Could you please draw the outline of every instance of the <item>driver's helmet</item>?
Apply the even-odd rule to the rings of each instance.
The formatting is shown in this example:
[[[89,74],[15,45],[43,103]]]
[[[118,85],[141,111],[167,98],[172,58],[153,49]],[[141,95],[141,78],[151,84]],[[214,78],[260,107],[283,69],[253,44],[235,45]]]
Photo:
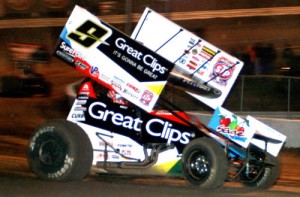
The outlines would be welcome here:
[[[125,99],[118,93],[114,90],[109,90],[107,94],[108,97],[115,103],[122,105],[128,105],[128,101]]]

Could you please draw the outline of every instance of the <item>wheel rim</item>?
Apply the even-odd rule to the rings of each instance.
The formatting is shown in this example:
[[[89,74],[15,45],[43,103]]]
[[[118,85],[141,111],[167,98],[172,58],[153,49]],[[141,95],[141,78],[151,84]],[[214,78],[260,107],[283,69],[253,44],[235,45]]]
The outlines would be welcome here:
[[[211,165],[208,159],[207,155],[205,155],[202,151],[196,150],[190,155],[188,164],[189,166],[189,171],[192,177],[199,180],[202,180],[208,177],[210,173],[211,167]]]
[[[41,146],[39,150],[39,155],[40,161],[44,163],[45,164],[50,165],[57,162],[56,161],[60,158],[60,153],[58,152],[58,148],[54,140],[49,140],[45,142],[44,142]]]
[[[259,169],[255,167],[254,167],[250,169],[250,172],[247,176],[248,179],[251,180],[255,180],[258,176],[261,169]]]
[[[261,176],[262,176],[263,170],[264,172],[263,162],[265,158],[265,155],[263,153],[257,152],[252,152],[252,157],[253,155],[256,159],[255,163],[250,163],[249,162],[248,167],[246,166],[247,169],[245,171],[245,178],[249,181],[254,181]]]
[[[63,166],[66,157],[67,151],[67,146],[64,142],[63,139],[58,136],[48,136],[48,140],[42,141],[44,142],[40,144],[40,148],[38,150],[38,155],[41,166],[45,171],[50,173],[59,169]]]

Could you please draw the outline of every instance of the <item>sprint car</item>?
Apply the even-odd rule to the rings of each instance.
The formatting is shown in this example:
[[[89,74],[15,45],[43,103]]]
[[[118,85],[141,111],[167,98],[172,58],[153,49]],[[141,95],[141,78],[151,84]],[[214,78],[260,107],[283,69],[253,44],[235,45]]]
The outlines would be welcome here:
[[[54,50],[55,55],[88,77],[82,84],[66,120],[49,120],[37,127],[29,140],[28,151],[29,168],[41,179],[53,181],[64,181],[81,180],[93,170],[99,173],[158,175],[183,177],[192,184],[204,189],[218,188],[226,181],[234,181],[241,182],[246,186],[262,189],[270,188],[279,177],[280,169],[278,154],[285,140],[285,136],[250,117],[242,119],[221,107],[243,65],[240,61],[164,18],[148,8],[144,12],[131,39],[83,9],[77,6],[72,13],[58,40]],[[196,116],[186,113],[167,99],[161,94],[167,83],[215,109],[213,117],[208,125],[203,124]],[[155,110],[154,105],[158,105],[164,110]],[[191,70],[190,62],[197,67]],[[160,24],[165,28],[156,28]]]
[[[169,111],[161,110],[148,113],[123,102],[115,102],[121,99],[117,96],[112,99],[102,90],[97,92],[96,90],[105,89],[89,79],[86,79],[81,86],[78,95],[66,120],[50,120],[39,126],[31,137],[28,149],[29,164],[32,171],[39,177],[46,180],[67,181],[83,179],[90,171],[92,167],[100,173],[167,175],[183,177],[191,183],[205,189],[219,188],[226,181],[240,181],[246,186],[264,189],[272,186],[278,178],[280,171],[279,158],[275,157],[253,145],[251,145],[246,149],[235,144],[207,127],[196,117],[183,112],[170,110]],[[174,107],[166,101],[161,104],[168,109]]]

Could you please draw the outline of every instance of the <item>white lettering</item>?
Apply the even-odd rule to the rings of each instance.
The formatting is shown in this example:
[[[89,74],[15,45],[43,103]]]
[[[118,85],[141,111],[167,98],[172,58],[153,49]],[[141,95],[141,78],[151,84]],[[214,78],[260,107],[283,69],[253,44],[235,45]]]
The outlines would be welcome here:
[[[128,54],[135,58],[139,60],[141,60],[141,58],[143,54],[137,50],[126,44],[126,40],[122,38],[117,38],[119,39],[116,39],[115,43],[118,48],[123,50],[124,51],[128,52],[126,53]]]
[[[157,133],[153,132],[151,128],[149,127],[153,124],[151,123],[158,123],[162,125],[164,124],[164,121],[163,121],[159,119],[153,119],[149,121],[148,121],[146,125],[146,130],[149,134],[153,136],[160,137],[161,135],[161,133]]]
[[[92,117],[98,120],[106,121],[110,119],[113,124],[117,126],[121,126],[132,130],[140,132],[141,130],[141,125],[143,121],[138,118],[133,119],[132,117],[128,116],[124,116],[123,114],[119,113],[115,113],[114,111],[108,110],[105,108],[107,107],[104,103],[98,102],[93,102],[95,103],[91,104],[88,110],[88,111],[91,116]],[[97,108],[101,107],[100,108],[100,109]]]
[[[119,113],[115,113],[114,115],[113,113],[112,120],[112,121],[114,124],[119,126],[122,125],[122,124],[124,120],[124,119],[123,115]]]
[[[117,126],[121,126],[121,127],[140,132],[142,127],[141,126],[143,122],[140,118],[134,118],[130,116],[124,116],[123,114],[115,112],[111,110],[106,109],[107,106],[101,102],[95,102],[89,106],[88,112],[92,117],[98,120],[107,121],[111,121],[111,123]],[[153,118],[147,122],[145,126],[146,132],[152,136],[161,138],[166,140],[168,144],[175,142],[179,142],[183,144],[188,144],[190,140],[191,134],[188,132],[183,132],[177,129],[173,128],[173,124],[167,121],[157,118]]]
[[[172,128],[172,124],[166,121],[166,122],[160,119],[152,119],[146,123],[146,130],[151,136],[160,137],[164,139],[167,139],[167,143],[170,144],[173,142],[178,142],[178,141],[183,144],[185,144],[189,143],[189,138],[191,135],[190,133],[186,132],[182,132],[176,129]],[[160,126],[162,129],[160,132],[158,129]],[[154,132],[154,128],[157,129]]]
[[[64,50],[64,52],[66,52],[70,54],[74,57],[79,57],[79,58],[84,60],[85,58],[81,53],[72,48],[68,46],[67,45],[65,42],[62,42],[60,46],[60,48]]]
[[[162,74],[164,74],[166,71],[168,69],[162,66],[158,63],[157,59],[152,56],[148,54],[149,55],[145,55],[143,59],[144,63],[152,68],[152,72],[156,72],[157,71],[161,73]]]
[[[70,157],[67,155],[66,154],[66,158],[65,158],[63,167],[57,171],[52,173],[48,173],[48,177],[51,178],[57,178],[61,176],[71,167],[72,167],[74,158]]]
[[[90,105],[89,109],[89,113],[93,118],[101,120],[102,118],[103,120],[103,113],[102,111],[98,111],[98,113],[96,116],[92,111],[92,110],[94,107],[95,106],[103,106],[101,107],[106,108],[106,105],[104,103],[98,102],[94,102],[94,103]]]
[[[35,136],[33,136],[29,146],[30,146],[31,150],[33,151],[35,147],[36,141],[39,136],[46,132],[50,132],[54,131],[55,128],[52,126],[48,126],[50,127],[46,127],[40,130],[33,135]]]
[[[133,57],[138,60],[142,60],[143,58],[143,63],[151,68],[152,68],[151,72],[159,72],[160,74],[164,74],[168,69],[160,64],[156,58],[149,54],[148,54],[143,57],[143,53],[135,49],[127,44],[125,39],[123,38],[117,38],[115,42],[116,47],[124,51],[126,51],[127,54]],[[136,63],[134,61],[127,57],[123,55],[122,58],[122,60],[130,64],[131,65],[136,67]],[[153,74],[145,73],[148,74],[151,78]]]

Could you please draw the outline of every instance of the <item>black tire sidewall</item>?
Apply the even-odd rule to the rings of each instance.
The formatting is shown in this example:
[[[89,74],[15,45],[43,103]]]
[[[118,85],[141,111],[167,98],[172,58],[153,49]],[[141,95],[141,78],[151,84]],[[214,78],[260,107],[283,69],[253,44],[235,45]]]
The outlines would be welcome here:
[[[281,170],[280,159],[269,154],[267,154],[266,157],[266,162],[272,164],[272,166],[268,166],[263,169],[262,174],[259,175],[255,181],[247,181],[247,180],[243,182],[245,186],[250,188],[257,189],[261,189],[261,190],[270,188],[271,187],[275,184],[278,179],[280,175]],[[243,176],[242,174],[242,179],[246,179]]]
[[[37,128],[31,137],[29,142],[28,151],[29,168],[40,178],[47,180],[63,181],[78,180],[84,177],[89,170],[91,165],[92,159],[92,148],[88,138],[84,132],[80,127],[75,124],[65,120],[54,120],[46,122]],[[62,151],[57,155],[61,154],[58,159],[59,161],[54,165],[48,165],[40,159],[41,146],[43,146],[44,142],[49,140],[53,140],[62,146],[58,147],[58,151]]]
[[[200,138],[192,141],[186,146],[184,150],[182,159],[183,165],[183,174],[186,179],[192,184],[204,189],[213,189],[222,186],[227,177],[228,173],[228,161],[225,153],[221,146],[216,142],[211,139],[207,138]],[[202,180],[196,179],[191,175],[190,170],[190,160],[189,162],[190,155],[194,153],[194,151],[201,151],[207,159],[209,163],[210,172],[208,176]]]

